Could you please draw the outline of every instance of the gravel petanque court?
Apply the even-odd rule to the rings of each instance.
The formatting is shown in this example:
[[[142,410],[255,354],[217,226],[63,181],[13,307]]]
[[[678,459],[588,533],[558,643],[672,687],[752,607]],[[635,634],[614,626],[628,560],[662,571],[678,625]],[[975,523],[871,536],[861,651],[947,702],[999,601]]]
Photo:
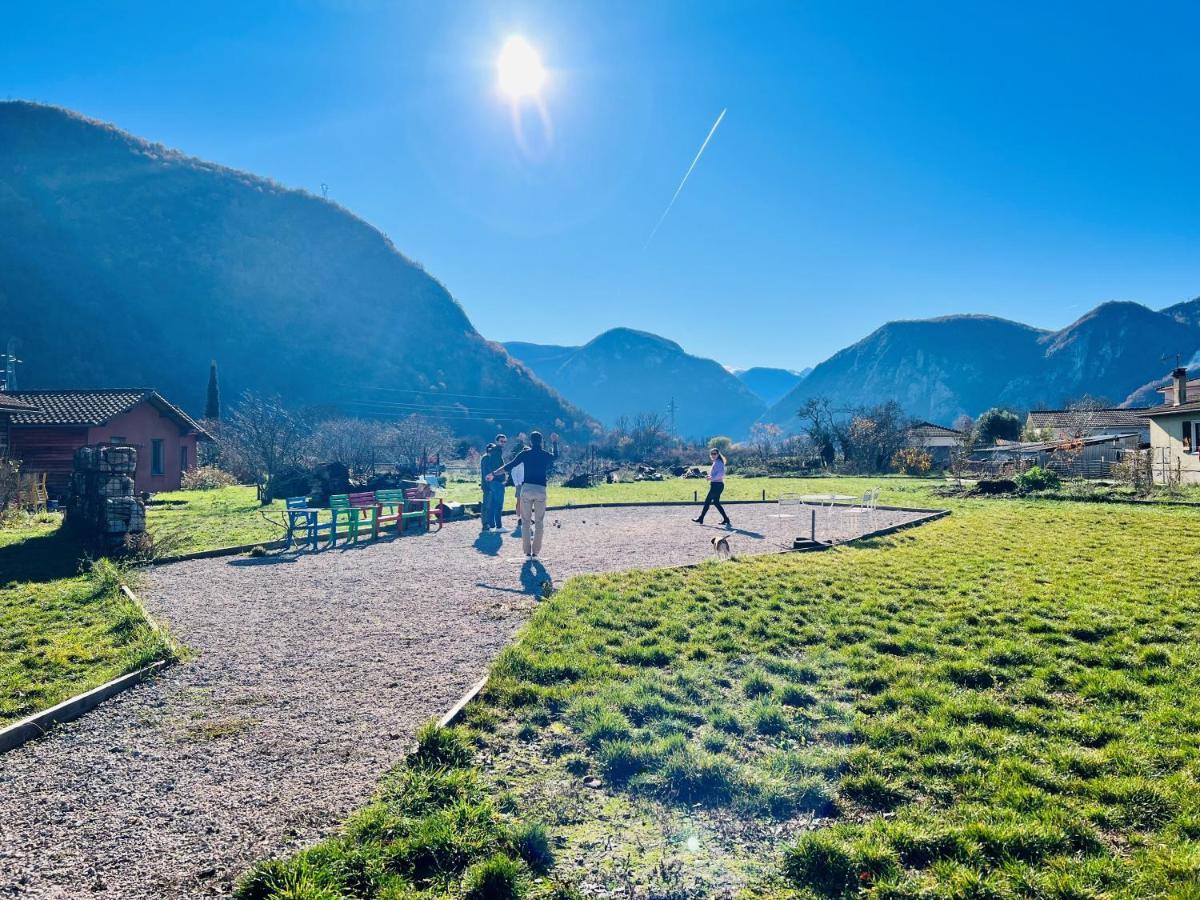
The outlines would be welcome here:
[[[195,655],[157,678],[107,702],[73,723],[0,757],[0,896],[174,898],[222,895],[256,859],[288,853],[325,835],[374,793],[379,777],[404,756],[420,723],[445,711],[480,676],[533,609],[543,576],[524,571],[520,542],[509,534],[480,536],[477,522],[461,522],[429,535],[367,542],[356,547],[260,559],[230,557],[174,563],[152,570],[141,593],[147,606]],[[777,504],[729,504],[736,531],[694,525],[697,505],[550,510],[542,563],[557,586],[576,574],[695,563],[714,557],[710,537],[728,533],[734,555],[773,552],[794,532],[807,535],[809,524],[781,518]],[[821,510],[817,520],[818,538],[843,539],[863,532],[860,516]],[[913,521],[925,514],[880,509],[871,524],[877,529]]]

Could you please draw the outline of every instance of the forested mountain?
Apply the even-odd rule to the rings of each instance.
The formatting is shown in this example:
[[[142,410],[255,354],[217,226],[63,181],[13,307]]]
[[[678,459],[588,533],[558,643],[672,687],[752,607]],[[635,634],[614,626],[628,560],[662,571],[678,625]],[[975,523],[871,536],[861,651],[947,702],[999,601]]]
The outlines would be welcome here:
[[[623,327],[605,332],[580,348],[550,347],[513,342],[505,345],[509,352],[530,367],[536,375],[568,399],[611,426],[621,417],[631,418],[643,412],[668,414],[669,404],[674,403],[675,431],[682,436],[699,438],[720,434],[739,439],[746,437],[753,422],[765,409],[765,404],[724,367],[714,361],[689,355],[677,343],[655,335]]]
[[[1184,324],[1200,327],[1200,297],[1192,300],[1178,303],[1163,309],[1162,313],[1171,317]]]
[[[757,396],[769,406],[774,404],[780,400],[811,372],[811,367],[799,371],[769,367],[752,367],[744,370],[735,370],[734,374]]]
[[[815,367],[802,382],[763,416],[792,432],[802,427],[795,411],[810,397],[829,397],[838,407],[849,408],[895,399],[915,418],[949,425],[963,413],[974,416],[990,406],[1004,405],[1023,410],[1039,407],[1055,407],[1088,394],[1116,405],[1144,384],[1161,378],[1172,368],[1163,355],[1180,353],[1186,361],[1200,348],[1200,329],[1187,321],[1188,303],[1157,312],[1130,301],[1104,303],[1060,331],[1048,331],[989,316],[957,316],[889,323]]]
[[[290,404],[329,406],[350,414],[393,416],[429,412],[464,435],[541,426],[581,437],[595,426],[590,418],[533,378],[498,346],[481,337],[445,287],[397,250],[381,232],[334,203],[246,174],[189,157],[62,109],[21,102],[0,102],[0,347],[11,336],[21,341],[20,387],[35,388],[150,386],[194,414],[202,414],[210,359],[219,361],[224,397],[235,398],[242,389],[281,393]]]

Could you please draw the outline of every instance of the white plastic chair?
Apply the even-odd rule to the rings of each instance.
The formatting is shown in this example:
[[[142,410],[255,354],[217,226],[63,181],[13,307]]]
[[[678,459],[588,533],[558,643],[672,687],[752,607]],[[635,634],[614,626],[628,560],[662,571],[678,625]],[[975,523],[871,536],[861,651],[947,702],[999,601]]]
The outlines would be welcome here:
[[[847,510],[849,513],[863,516],[863,520],[873,531],[875,525],[880,489],[874,488],[864,492],[861,502]],[[862,533],[866,533],[866,527]]]
[[[781,546],[788,548],[792,546],[794,540],[799,534],[799,530],[807,520],[804,514],[806,507],[801,495],[797,493],[780,493],[777,502],[777,513],[773,515],[779,527],[779,535],[778,540]]]

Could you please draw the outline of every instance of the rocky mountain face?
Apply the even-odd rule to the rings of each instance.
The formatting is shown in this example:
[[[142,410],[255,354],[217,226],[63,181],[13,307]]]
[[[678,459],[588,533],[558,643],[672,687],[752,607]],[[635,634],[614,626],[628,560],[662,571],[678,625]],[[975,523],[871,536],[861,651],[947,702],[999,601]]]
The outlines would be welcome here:
[[[666,413],[674,401],[676,433],[686,437],[702,438],[720,434],[742,440],[766,407],[740,380],[715,361],[689,355],[677,343],[655,335],[623,327],[605,332],[580,348],[551,347],[514,342],[505,345],[506,349],[564,397],[610,426],[622,417],[632,418],[642,412]]]
[[[734,374],[757,396],[770,407],[781,399],[811,372],[811,368],[806,368],[800,371],[769,367],[753,367],[743,370],[735,370]]]
[[[463,310],[442,284],[398,251],[382,233],[337,205],[255,176],[201,161],[61,109],[20,102],[0,102],[0,345],[11,336],[21,340],[20,386],[31,388],[150,386],[194,414],[202,414],[209,360],[219,361],[224,397],[233,399],[244,389],[281,394],[293,406],[317,405],[351,414],[396,418],[418,411],[432,415],[466,436],[543,426],[576,436],[589,433],[596,424],[476,332]]]
[[[1059,406],[1088,394],[1116,406],[1141,386],[1161,380],[1172,366],[1162,356],[1179,352],[1188,360],[1200,347],[1200,328],[1187,320],[1193,311],[1189,303],[1156,312],[1134,302],[1107,302],[1060,331],[1047,331],[989,316],[951,316],[927,320],[891,322],[815,367],[810,374],[765,414],[764,421],[778,423],[791,433],[802,428],[795,411],[810,397],[826,397],[844,409],[895,399],[915,418],[949,425],[960,413],[975,416],[988,407],[1002,405],[1021,410]]]
[[[1183,302],[1164,308],[1161,312],[1184,324],[1200,327],[1200,297],[1192,300]]]

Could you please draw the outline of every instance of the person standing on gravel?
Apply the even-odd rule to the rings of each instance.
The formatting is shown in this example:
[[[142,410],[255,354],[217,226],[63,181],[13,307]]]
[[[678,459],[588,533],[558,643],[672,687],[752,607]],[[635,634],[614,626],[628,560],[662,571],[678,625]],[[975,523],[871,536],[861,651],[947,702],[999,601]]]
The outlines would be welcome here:
[[[715,447],[710,450],[711,467],[709,475],[710,487],[703,506],[700,516],[692,521],[702,524],[711,506],[715,506],[723,520],[721,524],[727,527],[732,527],[729,518],[720,502],[721,497],[724,487],[726,460],[724,455]]]
[[[523,466],[524,476],[520,499],[522,544],[526,557],[536,558],[540,555],[543,539],[543,522],[547,497],[547,480],[554,462],[558,456],[558,434],[551,434],[552,451],[548,452],[543,448],[543,435],[535,430],[530,435],[531,446],[520,453],[506,464],[486,475],[486,479],[492,482],[508,473],[518,466]]]
[[[503,502],[503,482],[495,483],[489,474],[503,463],[501,451],[497,443],[489,443],[480,464],[482,496],[482,531],[486,532],[499,528]]]

